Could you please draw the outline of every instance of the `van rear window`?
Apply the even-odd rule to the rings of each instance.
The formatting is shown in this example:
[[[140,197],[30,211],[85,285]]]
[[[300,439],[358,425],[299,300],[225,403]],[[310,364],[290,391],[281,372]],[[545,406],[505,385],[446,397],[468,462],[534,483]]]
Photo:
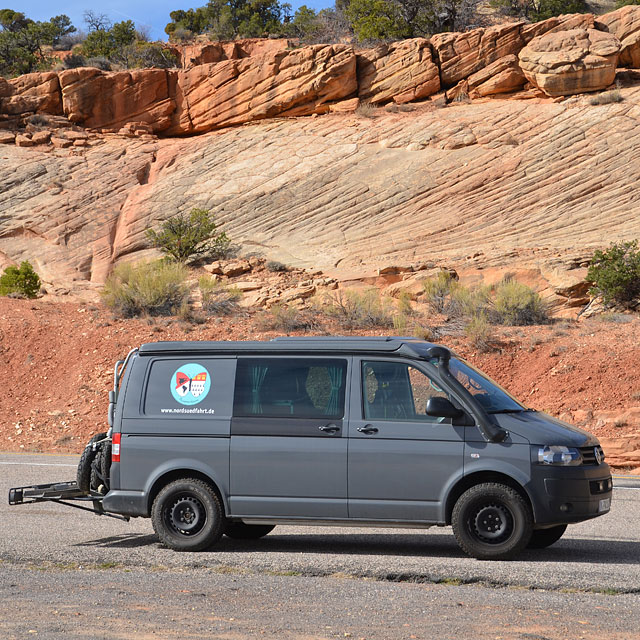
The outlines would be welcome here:
[[[238,360],[234,404],[234,416],[242,417],[259,416],[286,418],[312,418],[341,419],[344,412],[347,362],[341,359],[287,358],[242,358]]]

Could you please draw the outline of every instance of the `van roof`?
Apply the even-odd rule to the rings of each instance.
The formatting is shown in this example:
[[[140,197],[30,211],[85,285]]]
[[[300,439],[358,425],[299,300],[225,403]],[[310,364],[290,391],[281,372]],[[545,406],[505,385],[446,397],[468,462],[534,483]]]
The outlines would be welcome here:
[[[262,354],[275,353],[306,352],[358,353],[365,352],[390,353],[394,352],[412,357],[425,357],[429,349],[440,345],[409,337],[387,336],[374,337],[354,336],[324,337],[280,337],[267,341],[167,341],[142,344],[139,350],[140,354],[163,354],[185,352],[233,354],[238,352]]]

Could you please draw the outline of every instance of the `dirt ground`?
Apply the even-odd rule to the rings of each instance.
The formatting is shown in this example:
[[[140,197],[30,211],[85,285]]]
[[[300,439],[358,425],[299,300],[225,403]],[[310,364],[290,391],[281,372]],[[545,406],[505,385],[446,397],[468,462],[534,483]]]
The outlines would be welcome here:
[[[148,319],[117,319],[101,305],[0,298],[0,385],[3,391],[0,403],[0,451],[80,452],[90,435],[106,429],[107,393],[113,386],[113,363],[141,343],[160,340],[269,340],[279,332],[260,330],[255,313],[243,311],[241,316],[210,318],[200,324],[170,318]],[[640,317],[612,314],[579,321],[562,320],[545,326],[496,328],[496,351],[480,354],[463,337],[443,336],[437,340],[457,351],[504,386],[525,404],[584,427],[602,439],[607,452],[609,448],[627,454],[613,463],[620,471],[640,470],[640,446]],[[347,333],[336,326],[324,325],[324,333]],[[350,332],[377,336],[382,331]]]

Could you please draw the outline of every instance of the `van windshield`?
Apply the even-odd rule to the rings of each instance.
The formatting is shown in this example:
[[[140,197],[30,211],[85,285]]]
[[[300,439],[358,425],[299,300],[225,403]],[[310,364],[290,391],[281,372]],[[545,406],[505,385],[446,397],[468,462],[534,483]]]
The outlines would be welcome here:
[[[449,362],[449,369],[451,373],[458,381],[474,398],[484,409],[488,413],[507,413],[524,411],[527,409],[495,382],[461,359],[452,357]],[[436,359],[432,364],[439,365]]]

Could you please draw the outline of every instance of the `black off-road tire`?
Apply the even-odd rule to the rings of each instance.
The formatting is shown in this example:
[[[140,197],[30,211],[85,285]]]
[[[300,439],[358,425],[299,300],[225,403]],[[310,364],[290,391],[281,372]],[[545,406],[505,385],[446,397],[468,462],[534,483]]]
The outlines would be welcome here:
[[[567,524],[559,525],[550,528],[534,530],[527,546],[530,549],[543,549],[552,545],[560,539],[566,530]]]
[[[209,484],[199,479],[186,477],[170,482],[157,495],[153,503],[151,513],[153,528],[163,544],[176,551],[199,551],[209,548],[220,539],[224,531],[225,520],[222,506],[219,497]]]
[[[454,534],[461,549],[474,558],[485,560],[504,560],[512,558],[524,550],[531,538],[533,529],[533,519],[530,506],[515,489],[500,483],[482,483],[472,487],[462,494],[454,506],[452,520]]]
[[[225,535],[232,539],[243,540],[255,540],[264,537],[274,529],[276,525],[251,525],[240,522],[228,522],[225,529]]]
[[[109,475],[111,463],[111,453],[112,447],[110,441],[106,441],[100,445],[95,457],[91,463],[90,486],[91,491],[104,495],[109,491]]]
[[[83,451],[77,469],[77,484],[80,490],[88,494],[91,488],[91,484],[92,464],[98,452],[93,450],[93,444],[105,438],[106,436],[106,431],[93,436]]]

